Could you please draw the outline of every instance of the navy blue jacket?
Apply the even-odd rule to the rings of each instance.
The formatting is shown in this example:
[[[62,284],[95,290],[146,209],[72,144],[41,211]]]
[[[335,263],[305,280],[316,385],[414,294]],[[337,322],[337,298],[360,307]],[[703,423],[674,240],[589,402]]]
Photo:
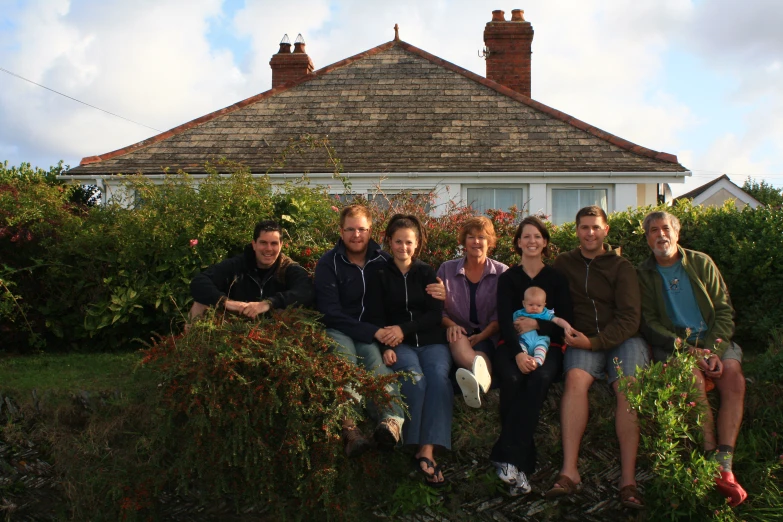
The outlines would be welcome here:
[[[377,269],[385,264],[390,255],[382,250],[380,246],[370,238],[363,268],[350,262],[347,257],[344,243],[341,238],[334,248],[322,256],[316,265],[315,278],[316,308],[324,316],[323,321],[326,327],[338,330],[357,341],[367,343],[373,342],[375,333],[380,328],[368,320],[368,316],[378,316],[371,308],[380,306],[379,297],[367,294],[368,279],[372,277]]]

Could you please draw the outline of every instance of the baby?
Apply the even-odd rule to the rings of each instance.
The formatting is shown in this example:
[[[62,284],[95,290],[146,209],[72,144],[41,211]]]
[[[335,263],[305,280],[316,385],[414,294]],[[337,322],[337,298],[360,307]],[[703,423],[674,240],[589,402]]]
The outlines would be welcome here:
[[[571,325],[563,319],[555,316],[554,310],[545,308],[546,300],[546,293],[541,287],[531,286],[524,292],[523,305],[524,308],[513,313],[513,319],[515,320],[521,317],[526,317],[541,320],[550,321],[564,329],[566,335],[570,337],[572,330]],[[519,335],[519,342],[526,349],[528,354],[534,358],[539,367],[544,363],[551,339],[547,336],[538,334],[537,330],[532,330]]]

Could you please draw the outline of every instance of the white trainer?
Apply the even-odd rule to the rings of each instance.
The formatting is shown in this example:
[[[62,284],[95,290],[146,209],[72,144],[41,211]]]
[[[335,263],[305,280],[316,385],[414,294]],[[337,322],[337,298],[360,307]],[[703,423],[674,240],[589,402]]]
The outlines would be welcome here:
[[[532,490],[528,480],[524,472],[518,471],[515,485],[511,486],[510,494],[513,496],[529,494]]]
[[[516,488],[520,473],[514,464],[508,463],[493,462],[497,469],[497,474],[501,481]],[[525,481],[527,484],[526,478]]]

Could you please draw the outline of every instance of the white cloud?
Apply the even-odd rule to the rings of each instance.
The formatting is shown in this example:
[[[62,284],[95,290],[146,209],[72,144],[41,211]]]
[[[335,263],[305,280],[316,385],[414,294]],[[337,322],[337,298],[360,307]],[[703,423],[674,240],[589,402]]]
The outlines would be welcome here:
[[[476,53],[483,45],[483,31],[493,9],[503,8],[509,18],[512,6],[472,0],[403,0],[381,3],[358,0],[293,0],[283,3],[248,0],[236,14],[228,15],[222,0],[140,0],[134,3],[99,0],[38,0],[30,2],[4,2],[0,15],[0,64],[18,74],[110,111],[163,130],[264,91],[271,86],[270,60],[284,32],[292,39],[302,32],[316,69],[391,40],[397,22],[403,40],[483,76],[486,66]],[[783,31],[783,4],[754,0],[637,0],[572,1],[526,0],[525,16],[534,26],[532,94],[535,99],[645,147],[678,154],[682,165],[702,171],[754,170],[750,173],[783,174],[783,153],[770,143],[783,143]],[[0,76],[0,153],[13,161],[54,162],[61,157],[73,164],[84,156],[107,152],[140,141],[154,132],[104,114],[4,74]],[[678,81],[666,83],[668,59],[683,52],[726,84],[698,85],[697,89],[727,91],[719,106],[693,106],[676,90]],[[216,19],[250,44],[241,64],[229,48],[210,48],[210,21]],[[700,134],[708,130],[720,137],[711,142]],[[740,117],[717,118],[729,108]],[[726,127],[709,128],[715,121]]]
[[[238,71],[229,52],[212,52],[206,39],[207,20],[220,12],[220,0],[197,0],[188,2],[186,9],[176,0],[103,3],[96,0],[70,3],[57,0],[42,0],[25,6],[14,21],[16,26],[4,39],[17,48],[13,53],[0,51],[0,56],[9,69],[25,77],[91,104],[159,129],[164,130],[239,100],[246,81]],[[0,143],[15,146],[23,154],[65,157],[72,161],[87,155],[103,153],[144,139],[155,132],[109,116],[17,79],[8,77],[2,79],[7,86],[0,91]]]

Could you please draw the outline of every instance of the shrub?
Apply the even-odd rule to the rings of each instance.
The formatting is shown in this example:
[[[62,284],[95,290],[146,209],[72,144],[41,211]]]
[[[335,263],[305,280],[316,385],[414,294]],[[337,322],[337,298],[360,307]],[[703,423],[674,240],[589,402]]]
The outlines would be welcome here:
[[[703,510],[709,494],[714,488],[714,478],[718,469],[718,462],[705,458],[703,448],[702,423],[703,405],[697,402],[697,391],[693,370],[696,366],[696,358],[685,350],[682,344],[676,348],[668,363],[657,362],[645,369],[638,371],[634,381],[621,379],[620,388],[626,395],[631,408],[637,412],[640,429],[640,454],[648,460],[654,475],[646,484],[645,493],[649,504],[656,506],[656,518],[674,520]]]
[[[43,347],[44,341],[42,334],[46,331],[47,314],[38,307],[45,295],[41,268],[52,262],[47,254],[71,231],[79,227],[82,221],[80,209],[69,202],[70,189],[57,184],[53,181],[59,169],[53,166],[49,172],[30,168],[29,164],[9,168],[5,162],[0,165],[0,279],[4,283],[0,290],[0,331],[4,337],[3,348],[15,347],[19,349]],[[73,282],[77,275],[72,271],[66,275],[68,281]]]
[[[137,202],[133,209],[116,202],[87,209],[69,203],[67,189],[52,183],[46,171],[0,169],[0,276],[7,288],[0,295],[0,329],[7,338],[6,349],[24,350],[31,342],[37,346],[48,340],[50,349],[119,350],[156,335],[178,331],[191,301],[188,283],[197,272],[240,252],[249,241],[253,225],[260,219],[279,218],[285,226],[283,251],[312,272],[317,261],[337,241],[339,209],[344,205],[321,186],[310,186],[306,176],[274,188],[267,177],[253,177],[241,165],[223,162],[205,166],[209,174],[198,182],[184,174],[172,174],[159,185],[142,176],[129,176],[125,188]],[[748,209],[695,207],[686,201],[671,207],[643,207],[609,215],[609,241],[636,265],[650,253],[641,226],[644,216],[654,208],[665,208],[681,218],[681,246],[706,252],[716,261],[729,287],[736,308],[737,341],[752,352],[754,346],[765,346],[769,330],[783,321],[783,311],[777,300],[783,289],[783,273],[775,268],[783,264],[783,210],[772,208]],[[434,195],[386,194],[379,191],[372,199],[374,240],[381,242],[383,229],[391,214],[401,212],[421,215],[428,232],[428,246],[420,256],[434,267],[462,255],[457,240],[459,227],[475,213],[471,208],[448,202],[435,216],[427,213],[435,203]],[[487,213],[494,223],[499,242],[490,256],[511,266],[519,261],[511,241],[523,212],[516,209],[509,211],[491,210]],[[322,148],[335,172],[335,183],[344,183],[347,199],[368,203],[366,198],[350,194],[350,184],[340,176],[339,162],[323,140],[304,139],[292,142],[280,162],[294,152],[311,153]],[[551,258],[578,245],[573,222],[558,226],[547,224],[552,236]]]
[[[342,418],[357,416],[350,389],[382,406],[390,402],[385,386],[397,376],[373,376],[330,351],[330,342],[312,311],[288,310],[256,322],[230,317],[217,317],[196,323],[182,336],[164,338],[147,350],[143,364],[158,374],[162,418],[158,438],[170,454],[161,467],[170,470],[178,491],[196,490],[203,502],[228,495],[243,505],[260,506],[278,516],[301,518],[317,513],[342,518],[351,493],[345,486],[352,472],[343,454],[339,434]]]

